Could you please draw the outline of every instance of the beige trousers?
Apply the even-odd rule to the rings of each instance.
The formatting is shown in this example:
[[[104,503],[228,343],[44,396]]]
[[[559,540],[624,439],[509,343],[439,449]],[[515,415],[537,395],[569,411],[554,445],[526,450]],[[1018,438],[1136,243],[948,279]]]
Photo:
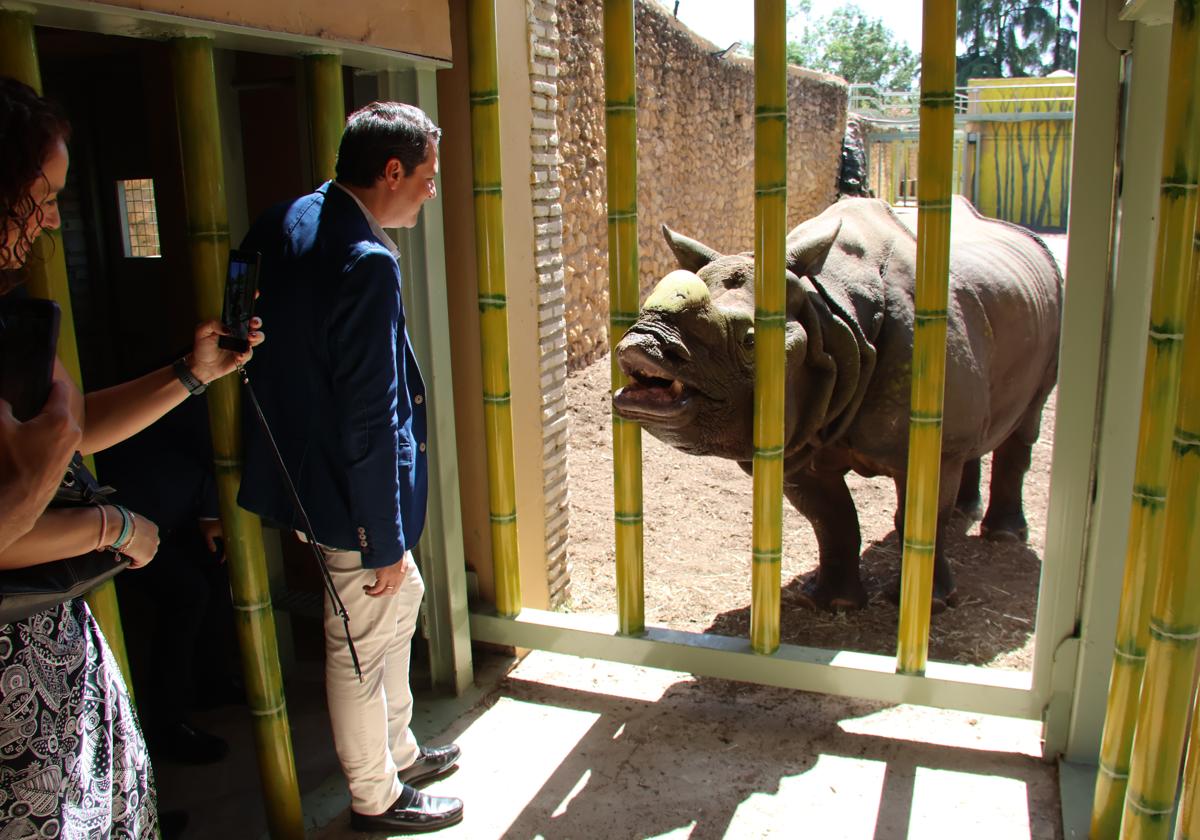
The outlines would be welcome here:
[[[359,552],[325,549],[332,579],[350,617],[350,629],[364,677],[361,684],[355,675],[342,620],[333,611],[329,598],[325,597],[326,691],[336,752],[350,788],[353,810],[364,815],[382,814],[402,794],[396,771],[412,764],[419,755],[419,746],[409,727],[412,716],[413,700],[409,684],[410,647],[424,590],[423,580],[410,554],[405,554],[410,570],[396,594],[373,597],[363,593],[363,586],[375,583],[375,570],[363,569]]]

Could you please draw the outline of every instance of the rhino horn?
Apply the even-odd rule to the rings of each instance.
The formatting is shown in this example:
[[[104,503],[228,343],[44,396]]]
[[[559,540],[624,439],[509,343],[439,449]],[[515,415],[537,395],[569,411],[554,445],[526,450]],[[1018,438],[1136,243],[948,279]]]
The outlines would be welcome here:
[[[665,239],[674,253],[681,268],[697,273],[703,267],[721,256],[718,252],[697,241],[672,231],[664,224],[661,228]]]
[[[795,275],[814,277],[819,274],[829,253],[841,230],[842,222],[841,218],[831,218],[804,225],[792,233],[786,244],[786,265]]]
[[[657,285],[643,305],[643,311],[672,312],[679,312],[692,308],[698,308],[708,304],[710,297],[708,287],[694,272],[683,270],[676,270],[667,274]]]

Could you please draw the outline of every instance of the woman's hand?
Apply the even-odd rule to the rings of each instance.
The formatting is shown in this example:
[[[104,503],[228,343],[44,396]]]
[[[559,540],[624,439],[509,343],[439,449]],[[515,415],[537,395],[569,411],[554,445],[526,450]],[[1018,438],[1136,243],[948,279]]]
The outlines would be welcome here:
[[[147,566],[157,553],[159,543],[158,526],[152,521],[140,515],[130,511],[133,521],[133,537],[117,551],[131,559],[129,569],[135,569]]]
[[[202,382],[206,384],[227,375],[237,367],[244,364],[252,357],[253,349],[243,353],[238,353],[218,347],[218,336],[230,334],[228,329],[217,320],[201,323],[196,329],[193,348],[186,361],[194,376]],[[252,348],[262,343],[265,337],[261,331],[262,319],[255,315],[250,322],[249,342]]]

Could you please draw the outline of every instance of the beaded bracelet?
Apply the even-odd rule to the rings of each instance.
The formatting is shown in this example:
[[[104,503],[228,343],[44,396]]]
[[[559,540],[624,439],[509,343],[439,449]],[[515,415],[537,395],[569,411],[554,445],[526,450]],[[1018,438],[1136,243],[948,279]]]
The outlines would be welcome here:
[[[120,514],[122,518],[122,529],[117,539],[111,544],[110,549],[118,550],[126,545],[131,537],[132,523],[132,514],[123,506],[118,504],[114,506]]]
[[[95,551],[101,551],[104,547],[104,541],[107,531],[107,515],[104,504],[96,505],[100,515],[100,527],[99,536]]]

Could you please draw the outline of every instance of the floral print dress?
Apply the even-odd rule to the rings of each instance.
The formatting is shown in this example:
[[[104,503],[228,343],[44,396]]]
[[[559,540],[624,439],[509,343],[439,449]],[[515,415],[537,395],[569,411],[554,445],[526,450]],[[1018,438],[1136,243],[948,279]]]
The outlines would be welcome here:
[[[157,836],[157,815],[152,771],[143,738],[118,665],[85,602],[81,598],[0,627],[0,840],[49,839],[84,840],[151,840]]]

